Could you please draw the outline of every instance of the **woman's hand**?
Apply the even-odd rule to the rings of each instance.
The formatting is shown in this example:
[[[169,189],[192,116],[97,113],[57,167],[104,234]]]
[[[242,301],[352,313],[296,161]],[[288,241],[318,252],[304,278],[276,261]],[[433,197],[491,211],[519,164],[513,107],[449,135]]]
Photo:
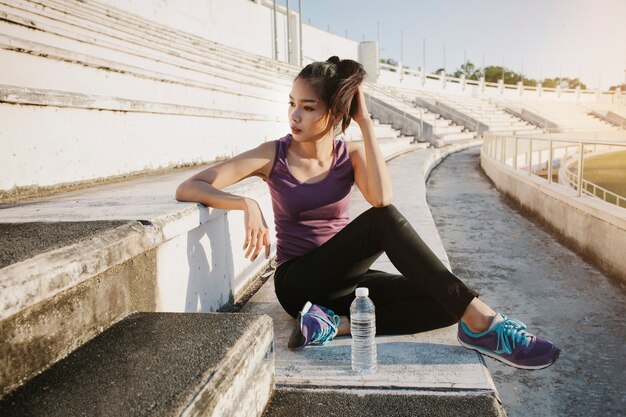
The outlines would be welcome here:
[[[245,240],[243,250],[246,251],[245,257],[250,259],[251,262],[255,260],[263,247],[265,247],[265,255],[266,259],[269,259],[270,253],[270,244],[269,231],[258,203],[254,200],[250,199],[245,199],[244,220],[246,232]]]
[[[364,94],[362,85],[359,85],[355,94],[356,98],[357,96],[358,106],[357,111],[353,117],[354,121],[361,126],[365,122],[371,119],[367,108]]]

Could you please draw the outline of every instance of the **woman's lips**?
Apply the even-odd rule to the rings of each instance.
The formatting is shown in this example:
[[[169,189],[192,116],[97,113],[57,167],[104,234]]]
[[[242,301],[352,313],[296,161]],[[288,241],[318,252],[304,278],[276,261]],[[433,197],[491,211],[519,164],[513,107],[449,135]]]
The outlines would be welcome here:
[[[291,126],[292,135],[293,134],[297,134],[301,132],[301,130],[293,126]]]

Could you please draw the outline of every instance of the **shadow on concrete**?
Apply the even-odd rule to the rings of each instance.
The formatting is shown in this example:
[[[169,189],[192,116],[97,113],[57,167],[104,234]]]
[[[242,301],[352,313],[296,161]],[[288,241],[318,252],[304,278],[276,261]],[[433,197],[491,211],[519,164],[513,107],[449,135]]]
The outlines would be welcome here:
[[[185,312],[211,312],[233,303],[233,290],[234,266],[230,231],[227,217],[225,216],[219,220],[207,222],[198,228],[187,232],[187,257],[189,268],[185,306]],[[206,246],[203,242],[209,242],[209,256]]]
[[[467,354],[467,350],[461,346],[443,345],[438,343],[402,341],[385,342],[380,336],[377,340],[377,360],[379,365],[453,365],[472,364],[476,362],[475,357]],[[307,347],[303,354],[312,365],[321,365],[328,363],[335,367],[339,364],[346,363],[349,369],[351,361],[351,348],[349,336],[343,336],[336,339],[343,342],[334,346],[332,342],[324,346],[315,346]],[[334,358],[330,362],[329,358]]]

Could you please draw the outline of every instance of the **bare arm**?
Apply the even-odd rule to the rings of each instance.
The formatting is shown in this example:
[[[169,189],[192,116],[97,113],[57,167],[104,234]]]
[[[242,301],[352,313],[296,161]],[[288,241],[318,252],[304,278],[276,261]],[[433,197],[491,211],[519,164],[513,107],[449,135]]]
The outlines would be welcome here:
[[[246,229],[246,236],[243,249],[247,251],[245,257],[250,257],[251,261],[255,260],[263,246],[265,246],[265,256],[269,257],[270,250],[269,231],[259,206],[255,200],[225,192],[220,190],[247,178],[255,175],[266,179],[269,174],[274,157],[275,149],[275,142],[267,142],[260,146],[198,173],[186,180],[177,187],[175,198],[180,201],[198,202],[211,207],[230,210],[243,210]]]
[[[350,144],[350,155],[355,175],[355,180],[357,185],[367,201],[375,207],[382,207],[391,204],[393,193],[391,179],[374,132],[374,126],[366,107],[365,98],[363,93],[362,86],[359,86],[357,94],[359,95],[359,108],[354,118],[361,130],[363,138],[363,145],[357,144]]]

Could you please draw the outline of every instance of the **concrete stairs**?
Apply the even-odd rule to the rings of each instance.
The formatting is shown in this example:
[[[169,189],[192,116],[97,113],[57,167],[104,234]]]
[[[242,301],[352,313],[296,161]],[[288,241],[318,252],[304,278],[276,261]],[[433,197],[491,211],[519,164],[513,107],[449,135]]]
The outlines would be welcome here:
[[[285,99],[297,68],[165,27],[90,0],[0,0],[0,59],[12,65],[0,67],[0,118],[12,121],[3,126],[3,141],[13,154],[0,168],[0,198],[12,203],[0,203],[0,415],[260,415],[270,399],[275,377],[272,322],[265,315],[224,313],[242,306],[266,279],[269,262],[261,258],[251,263],[243,257],[242,214],[174,201],[175,186],[210,163],[285,134]],[[428,147],[376,121],[376,130],[385,157],[390,158],[408,150]],[[273,223],[270,198],[263,181],[248,178],[228,191],[257,199],[272,230]],[[495,391],[477,355],[468,359],[479,372],[481,388],[464,394],[486,394],[493,404]],[[35,195],[42,189],[58,193],[23,201],[22,194]],[[351,125],[346,140],[359,140],[359,132]],[[456,134],[443,119],[438,127],[447,134]],[[57,191],[77,184],[90,187],[67,192]],[[448,331],[444,344],[451,344]]]
[[[476,136],[475,132],[468,131],[465,127],[457,125],[452,121],[443,117],[427,108],[416,106],[410,96],[397,89],[372,85],[366,91],[370,96],[384,103],[382,107],[373,102],[372,114],[386,121],[390,121],[404,132],[413,134],[421,141],[429,141],[436,147],[461,141],[473,140]]]
[[[116,324],[0,401],[0,415],[5,416],[140,416],[261,416],[274,387],[274,367],[272,323],[269,317],[245,314],[141,313],[129,316]]]
[[[12,64],[0,66],[0,118],[16,122],[6,126],[4,139],[13,151],[10,159],[0,167],[0,194],[22,195],[35,188],[66,186],[214,160],[239,153],[262,141],[282,136],[286,118],[286,98],[297,67],[231,48],[141,19],[128,13],[92,1],[52,0],[0,1],[0,60]],[[112,151],[121,147],[128,151],[122,155],[113,155]],[[51,167],[50,155],[54,155],[55,166]],[[172,149],[172,139],[179,145]],[[38,124],[28,122],[37,118]]]
[[[541,130],[537,126],[527,122],[506,112],[495,104],[485,100],[478,98],[456,95],[442,95],[437,100],[448,105],[463,114],[474,119],[487,126],[488,131],[493,133],[522,135],[533,134],[540,134]]]
[[[242,214],[176,202],[173,198],[175,187],[201,167],[147,177],[0,206],[0,334],[0,396],[11,396],[1,404],[1,415],[19,415],[28,408],[49,402],[48,391],[70,398],[81,398],[83,381],[65,378],[62,369],[99,369],[101,386],[113,389],[108,395],[115,397],[117,384],[136,384],[136,379],[120,380],[120,369],[102,364],[132,365],[157,373],[168,373],[171,352],[162,350],[158,345],[179,346],[184,355],[205,355],[203,351],[189,351],[186,346],[204,338],[220,339],[219,329],[184,335],[174,332],[169,323],[181,314],[200,319],[214,311],[229,311],[244,303],[267,277],[268,260],[260,258],[250,264],[241,250],[244,235]],[[132,343],[135,333],[125,330],[114,342],[129,358],[93,353],[88,361],[81,352],[82,346],[107,346],[112,344],[108,330],[141,312],[163,313],[133,326],[136,330],[162,328],[165,332],[142,347]],[[232,187],[228,191],[253,198],[259,203],[272,230],[273,221],[269,194],[263,180],[249,179]],[[402,138],[381,140],[382,153],[388,157],[417,146]],[[164,383],[160,380],[138,388],[143,400],[161,404],[158,389]],[[134,362],[136,349],[153,358],[156,362]],[[251,331],[258,338],[271,337],[271,327]],[[99,410],[101,415],[119,415],[117,407]],[[201,392],[201,385],[185,387],[186,392]],[[253,343],[241,332],[243,346]],[[269,398],[267,394],[256,399],[264,405]],[[119,338],[130,338],[127,347]],[[187,406],[184,397],[176,406]],[[228,408],[220,405],[218,415]],[[77,410],[90,404],[76,404]],[[84,390],[96,389],[88,383]],[[244,319],[238,326],[248,326]],[[257,416],[264,409],[259,404]],[[147,402],[139,402],[138,410]],[[256,415],[244,411],[241,415]]]
[[[531,101],[520,101],[515,103],[515,106],[521,109],[522,114],[527,113],[543,119],[556,130],[565,132],[570,131],[603,131],[620,130],[619,125],[612,124],[611,122],[593,115],[587,105],[581,103],[571,102],[553,102]]]

